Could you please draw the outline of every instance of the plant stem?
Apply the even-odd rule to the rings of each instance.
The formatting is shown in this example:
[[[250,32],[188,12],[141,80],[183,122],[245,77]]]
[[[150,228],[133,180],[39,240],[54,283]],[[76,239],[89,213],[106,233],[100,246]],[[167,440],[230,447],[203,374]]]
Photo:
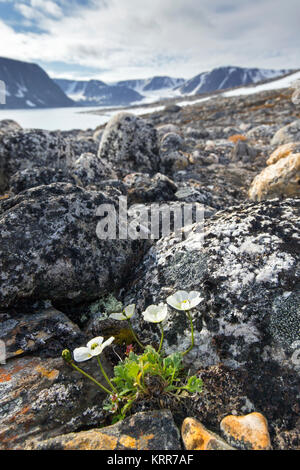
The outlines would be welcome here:
[[[160,344],[159,346],[158,353],[160,353],[162,347],[164,336],[163,327],[161,323],[160,322],[161,336]]]
[[[116,394],[117,392],[117,390],[113,385],[109,379],[101,363],[99,356],[97,356],[97,359],[102,373],[104,377],[107,382],[111,387]]]
[[[104,391],[110,395],[111,395],[111,391],[109,390],[92,377],[84,371],[77,366],[72,362],[70,362],[70,364],[74,369],[82,374],[97,385],[98,386]]]
[[[145,349],[145,345],[144,347],[141,342],[138,339],[133,329],[130,319],[127,319],[130,327],[130,329],[135,340],[138,345],[143,349]]]
[[[186,351],[182,353],[182,356],[184,356],[190,352],[193,349],[194,345],[194,329],[193,324],[192,317],[189,311],[187,311],[187,314],[190,321],[191,331],[191,345]]]

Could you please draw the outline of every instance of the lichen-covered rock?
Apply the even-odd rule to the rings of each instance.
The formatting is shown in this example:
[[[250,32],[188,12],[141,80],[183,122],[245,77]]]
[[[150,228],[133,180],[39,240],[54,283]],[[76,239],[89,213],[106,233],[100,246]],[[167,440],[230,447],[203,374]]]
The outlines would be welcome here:
[[[4,120],[0,120],[0,134],[4,134],[10,132],[18,131],[19,130],[23,128],[16,122],[10,119],[6,119]]]
[[[221,363],[240,374],[242,392],[254,405],[254,409],[263,411],[271,425],[294,426],[296,417],[295,403],[297,399],[299,382],[299,362],[293,360],[295,331],[299,331],[300,318],[299,271],[299,220],[300,199],[290,199],[283,202],[276,200],[255,204],[243,205],[219,212],[205,222],[204,244],[199,236],[197,224],[184,240],[180,240],[173,235],[158,241],[157,245],[152,248],[135,275],[136,282],[126,294],[125,304],[136,302],[139,311],[143,311],[147,305],[160,303],[177,289],[199,290],[204,299],[193,315],[195,330],[195,347],[185,358],[187,363],[195,369],[201,369]],[[190,344],[189,321],[184,313],[171,311],[165,325],[165,349],[167,354],[180,350],[186,350]],[[138,315],[135,320],[141,339],[159,340],[157,327],[144,323]]]
[[[6,344],[6,360],[13,358],[38,352],[41,357],[59,357],[62,351],[67,348],[73,349],[84,344],[84,336],[77,325],[70,321],[67,316],[53,308],[49,308],[32,314],[13,314],[8,313],[0,314],[1,327],[0,330],[0,339]]]
[[[6,345],[6,364],[0,366],[0,449],[15,449],[24,448],[27,441],[35,437],[39,439],[47,439],[60,434],[74,431],[85,426],[96,426],[104,422],[106,417],[101,405],[105,394],[92,382],[65,363],[61,357],[62,350],[66,348],[71,349],[86,344],[92,337],[86,337],[64,314],[50,308],[43,311],[37,311],[33,313],[12,315],[7,313],[1,315],[1,339]],[[83,369],[103,384],[103,380],[97,361],[91,360],[84,364]],[[108,374],[112,374],[111,366],[102,354],[101,361]]]
[[[0,140],[0,193],[7,189],[10,179],[16,172],[37,167],[48,167],[56,169],[65,169],[70,161],[74,159],[74,153],[70,146],[69,142],[62,137],[59,133],[51,132],[40,130],[21,130],[4,135]]]
[[[281,158],[275,163],[267,167],[258,175],[254,179],[249,190],[249,199],[256,201],[261,201],[265,199],[271,199],[275,197],[293,197],[300,196],[300,153],[295,154],[291,154],[285,158]]]
[[[100,158],[96,155],[89,153],[83,153],[74,163],[72,170],[72,174],[74,177],[77,184],[82,187],[95,186],[95,187],[104,180],[115,179],[117,178],[117,175],[107,162]]]
[[[179,130],[180,130],[179,127],[173,124],[165,124],[157,127],[158,139],[161,140],[164,136],[165,135],[169,133],[174,133],[178,134]]]
[[[257,155],[257,153],[256,149],[252,147],[242,140],[238,140],[231,154],[231,160],[235,162],[239,162],[248,163],[253,161]]]
[[[98,156],[113,165],[115,171],[119,174],[123,175],[132,171],[155,172],[158,170],[159,160],[157,138],[157,131],[152,125],[143,119],[128,113],[119,113],[108,122],[101,140]]]
[[[182,425],[182,437],[184,444],[186,450],[194,450],[192,451],[201,450],[236,450],[226,443],[221,437],[205,428],[202,423],[193,418],[186,418]]]
[[[248,131],[246,135],[249,139],[250,140],[254,142],[267,142],[269,143],[274,134],[278,129],[278,125],[269,125],[261,124],[263,125],[256,126]]]
[[[261,413],[254,412],[244,416],[238,416],[230,415],[225,417],[220,424],[221,431],[222,431],[226,440],[236,447],[243,450],[271,450],[271,445],[267,420]]]
[[[165,134],[162,138],[160,144],[160,152],[164,154],[169,152],[172,151],[182,150],[184,146],[184,142],[181,136],[173,132],[172,132]]]
[[[171,174],[177,171],[183,170],[189,165],[190,161],[190,156],[183,151],[185,147],[184,145],[184,141],[181,136],[175,133],[171,132],[172,133],[165,134],[161,140],[160,145],[160,172],[167,174]]]
[[[103,129],[97,129],[93,134],[93,140],[99,144],[101,141],[103,134]]]
[[[291,142],[291,143],[280,145],[277,149],[273,151],[266,163],[268,164],[266,165],[271,165],[277,163],[277,161],[290,155],[296,153],[300,153],[300,142]]]
[[[44,450],[148,450],[180,450],[179,432],[175,425],[171,412],[166,410],[143,413],[138,413],[114,425],[100,429],[96,429],[63,435],[45,441],[28,444],[27,449]]]
[[[130,271],[130,265],[135,263],[141,253],[142,242],[129,240],[101,240],[97,237],[96,230],[99,219],[96,214],[98,207],[102,204],[114,204],[113,200],[109,199],[101,192],[86,191],[80,187],[62,183],[57,183],[28,190],[18,196],[0,201],[0,305],[2,309],[20,302],[25,299],[47,299],[56,301],[78,302],[95,298],[123,282],[125,273]]]
[[[128,188],[128,204],[137,203],[143,203],[167,201],[173,200],[175,199],[174,194],[176,192],[177,188],[176,184],[169,178],[165,175],[158,173],[152,177],[144,173],[133,173],[126,176],[123,181]]]
[[[300,141],[300,119],[298,119],[278,130],[274,136],[271,141],[271,145],[277,145],[277,146],[288,143],[292,142],[296,142]]]
[[[66,170],[47,167],[36,167],[30,168],[24,170],[18,171],[11,177],[10,182],[10,192],[14,194],[19,194],[19,193],[28,189],[43,185],[48,185],[54,183],[60,182],[69,183],[75,184],[75,179]]]

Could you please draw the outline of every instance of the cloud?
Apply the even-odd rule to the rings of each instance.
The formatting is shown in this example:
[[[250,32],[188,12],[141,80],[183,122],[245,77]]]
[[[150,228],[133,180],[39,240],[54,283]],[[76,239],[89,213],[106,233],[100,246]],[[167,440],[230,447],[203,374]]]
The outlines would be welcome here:
[[[98,76],[104,80],[150,76],[154,74],[166,74],[189,77],[212,67],[229,64],[233,65],[284,68],[299,67],[299,52],[300,42],[298,20],[300,13],[299,0],[285,0],[284,7],[281,0],[198,0],[105,0],[75,1],[25,0],[21,3],[15,2],[15,7],[25,20],[40,27],[40,34],[32,32],[20,33],[0,20],[0,54],[26,60],[42,62],[53,69],[52,64],[58,61],[71,65],[102,70],[107,70]]]

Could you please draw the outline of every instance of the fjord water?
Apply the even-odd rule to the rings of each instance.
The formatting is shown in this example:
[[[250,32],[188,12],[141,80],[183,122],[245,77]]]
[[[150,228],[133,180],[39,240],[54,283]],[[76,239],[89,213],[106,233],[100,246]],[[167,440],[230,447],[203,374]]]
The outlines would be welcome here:
[[[47,130],[66,130],[79,129],[86,130],[90,128],[94,128],[108,121],[110,117],[110,114],[97,115],[85,113],[88,111],[94,110],[97,108],[88,108],[76,107],[58,108],[36,109],[1,110],[0,106],[0,120],[7,119],[11,119],[17,122],[24,128],[37,128]]]

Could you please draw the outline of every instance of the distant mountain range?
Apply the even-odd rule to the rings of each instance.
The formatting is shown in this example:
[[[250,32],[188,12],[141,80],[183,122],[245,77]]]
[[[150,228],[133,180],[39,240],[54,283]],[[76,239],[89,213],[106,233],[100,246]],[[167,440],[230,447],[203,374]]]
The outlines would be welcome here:
[[[244,68],[227,66],[229,67],[224,67],[216,68],[211,71],[202,73],[185,82],[178,90],[184,95],[191,94],[198,94],[211,92],[230,88],[238,86],[246,85],[281,76],[290,72],[292,70],[276,70],[252,68]]]
[[[54,81],[62,90],[66,95],[78,104],[85,106],[119,106],[130,105],[131,103],[140,101],[144,99],[144,96],[143,96],[133,89],[124,85],[108,85],[101,81],[96,80],[84,81],[77,81],[62,79],[54,79]]]
[[[37,108],[79,106],[127,106],[148,99],[168,97],[168,94],[187,95],[206,93],[259,82],[263,80],[279,77],[292,71],[290,70],[270,70],[254,68],[229,67],[220,67],[208,72],[203,72],[189,80],[181,78],[173,78],[166,76],[156,76],[148,79],[126,80],[108,84],[98,80],[85,81],[62,79],[51,79],[43,69],[35,64],[4,58],[0,58],[0,80],[4,81],[6,86],[6,105],[0,105],[0,109]]]
[[[49,108],[74,106],[74,103],[48,75],[41,67],[35,64],[15,60],[4,58],[0,58],[0,80],[4,81],[6,90],[6,105],[0,105],[0,109],[6,108],[10,109],[29,108]]]
[[[165,89],[173,89],[182,85],[185,83],[185,79],[181,78],[173,78],[166,76],[156,76],[148,79],[128,80],[118,82],[115,84],[126,86],[140,93],[145,93],[153,91],[157,91]]]

